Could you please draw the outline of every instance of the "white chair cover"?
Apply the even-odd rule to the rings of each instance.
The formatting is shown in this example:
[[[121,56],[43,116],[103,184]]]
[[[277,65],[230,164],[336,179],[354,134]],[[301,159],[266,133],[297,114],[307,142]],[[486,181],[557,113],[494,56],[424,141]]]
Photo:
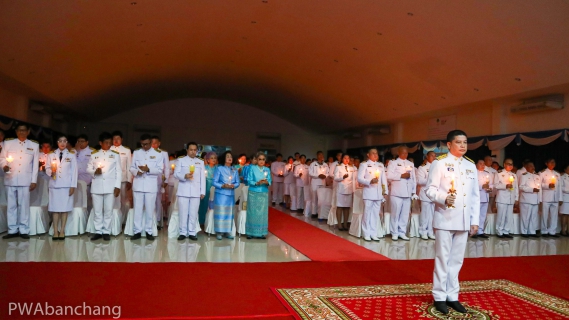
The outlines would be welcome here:
[[[328,217],[332,204],[332,198],[333,194],[332,187],[321,187],[317,189],[318,201],[318,219],[328,219]]]
[[[30,206],[29,229],[29,235],[43,234],[49,231],[50,217],[47,208],[49,200],[49,190],[48,192],[49,177],[42,175],[38,175],[36,189],[30,193]]]
[[[129,209],[125,226],[124,230],[124,234],[129,236],[133,236],[134,234],[134,209]],[[152,227],[153,231],[153,236],[158,236],[158,231],[157,226],[156,219],[152,219],[152,223],[153,223]],[[147,235],[146,234],[144,226],[142,226],[142,230],[141,234],[143,237]]]
[[[420,227],[420,213],[413,213],[412,212],[410,221],[408,227],[408,233],[410,237],[420,237],[419,229]]]
[[[7,196],[6,189],[4,183],[4,177],[2,176],[0,176],[0,206],[7,206]]]
[[[204,225],[205,231],[208,234],[215,234],[214,225],[214,214],[213,209],[208,209],[206,213],[206,217]],[[215,187],[212,186],[210,189],[210,193],[209,202],[213,202],[214,201],[215,193]]]
[[[73,236],[83,234],[86,232],[88,218],[87,207],[87,187],[85,181],[78,180],[77,187],[74,194],[74,205],[72,211],[68,213],[67,222],[65,228],[65,232],[66,236]],[[49,235],[53,236],[53,223],[52,223],[49,230]]]
[[[246,222],[247,212],[245,208],[244,210],[244,205],[247,201],[248,193],[248,186],[244,186],[241,190],[242,194],[240,198],[241,200],[239,205],[239,209],[236,217],[237,221],[236,226],[237,228],[236,232],[240,235],[242,235],[246,234]]]
[[[521,221],[520,217],[521,213],[514,213],[513,216],[511,228],[511,234],[520,234],[521,232],[521,227],[520,225]]]
[[[170,191],[172,194],[170,198],[171,203],[168,209],[168,238],[177,238],[179,235],[179,215],[176,192],[177,192],[179,180],[176,179],[175,183],[173,187]]]
[[[333,226],[337,224],[337,219],[336,214],[337,206],[336,201],[337,203],[337,184],[334,180],[332,190],[332,196],[330,204],[331,205],[327,220],[327,224]]]
[[[496,218],[497,214],[495,213],[487,213],[486,220],[485,219],[484,233],[487,234],[492,235],[496,234]]]
[[[7,196],[5,187],[4,182],[4,177],[0,175],[0,233],[4,233],[4,232],[8,231],[7,218]]]
[[[390,234],[390,213],[388,212],[384,212],[383,217],[383,232],[385,235]],[[388,205],[384,203],[384,208],[389,208],[386,206]]]

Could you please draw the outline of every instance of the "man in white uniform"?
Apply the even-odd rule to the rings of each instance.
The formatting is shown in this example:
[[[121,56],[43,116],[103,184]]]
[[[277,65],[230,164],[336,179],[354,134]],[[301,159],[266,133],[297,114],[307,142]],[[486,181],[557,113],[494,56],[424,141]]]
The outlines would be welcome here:
[[[205,194],[206,183],[204,161],[196,157],[198,147],[196,142],[188,142],[187,156],[178,159],[177,165],[174,172],[175,177],[179,180],[177,192],[180,224],[179,229],[179,235],[178,240],[183,240],[187,237],[192,240],[196,241],[199,226],[198,215],[200,200],[204,198]]]
[[[342,160],[343,154],[342,152],[338,152],[337,154],[336,152],[336,161],[332,162],[329,166],[328,175],[327,180],[328,178],[328,186],[331,182],[332,186],[332,200],[331,207],[329,212],[328,217],[331,215],[335,216],[336,215],[337,207],[336,198],[337,192],[338,182],[334,180],[335,176],[335,171],[336,167],[342,164]]]
[[[542,212],[541,235],[545,237],[557,237],[556,232],[558,220],[558,216],[559,208],[562,204],[562,189],[559,183],[560,179],[560,174],[554,170],[556,163],[554,159],[548,159],[546,163],[547,168],[540,172],[542,195],[541,201],[542,203]]]
[[[155,214],[158,227],[159,231],[162,227],[162,218],[164,214],[164,209],[163,202],[165,195],[167,186],[167,182],[171,173],[170,170],[169,158],[168,153],[164,150],[160,148],[161,144],[160,138],[157,136],[152,136],[151,138],[152,148],[161,153],[162,157],[162,175],[157,176],[157,190],[155,210]]]
[[[51,146],[51,142],[45,141],[41,143],[41,148],[39,152],[39,163],[38,174],[41,175],[47,176],[46,171],[46,166],[48,155],[52,150]]]
[[[522,163],[522,168],[521,168],[516,171],[516,175],[518,179],[517,178],[518,183],[521,183],[521,177],[526,171],[527,173],[528,163],[531,161],[527,159],[525,159]]]
[[[131,165],[132,154],[130,148],[126,147],[122,145],[123,139],[122,132],[118,131],[112,132],[113,140],[113,145],[110,150],[116,151],[120,155],[121,167],[121,192],[120,197],[117,197],[115,205],[118,209],[120,203],[121,212],[123,216],[123,220],[125,219],[129,209],[130,205],[128,199],[128,193],[132,187],[131,183],[132,179],[132,176],[129,169]]]
[[[282,160],[282,156],[280,153],[276,155],[276,160],[271,165],[272,185],[273,189],[272,200],[272,204],[274,207],[277,203],[282,204],[283,198],[284,184],[285,164]]]
[[[458,302],[459,284],[458,274],[463,263],[469,230],[471,235],[477,234],[480,207],[478,179],[475,166],[471,159],[463,157],[467,150],[467,140],[466,133],[460,130],[452,130],[447,136],[448,154],[440,156],[432,163],[426,188],[426,194],[435,204],[435,211],[433,225],[435,232],[435,267],[433,277],[433,293],[435,309],[444,314],[448,314],[448,306],[461,313],[468,311]]]
[[[297,210],[303,210],[304,216],[309,216],[311,207],[311,199],[309,179],[309,168],[306,164],[306,155],[301,155],[299,159],[299,164],[295,166],[294,172],[294,176],[296,177],[297,206]]]
[[[4,182],[7,194],[7,211],[8,233],[3,239],[15,238],[19,236],[24,239],[29,239],[30,194],[36,187],[38,175],[39,159],[39,145],[37,141],[27,139],[30,132],[30,127],[26,124],[17,124],[16,131],[17,139],[5,139],[0,155],[0,166],[3,170],[4,174]]]
[[[134,234],[131,240],[136,240],[141,238],[141,233],[144,229],[147,240],[154,240],[153,229],[153,222],[156,203],[156,198],[158,186],[157,179],[162,177],[163,160],[161,152],[151,147],[151,137],[147,134],[143,134],[140,139],[141,148],[134,151],[130,171],[133,176],[134,224],[133,230]]]
[[[478,176],[479,187],[480,201],[480,207],[479,224],[478,233],[471,238],[475,238],[490,239],[484,232],[485,222],[488,210],[489,199],[493,189],[493,176],[490,172],[486,171],[485,162],[481,159],[477,161],[476,165]]]
[[[521,236],[525,238],[530,237],[537,237],[536,232],[539,219],[538,215],[539,203],[541,196],[541,179],[539,175],[535,173],[535,167],[533,162],[529,161],[525,163],[526,172],[521,175],[521,180],[519,185],[520,193],[519,201],[520,203],[520,215],[521,221],[520,226]]]
[[[111,225],[112,217],[112,211],[115,199],[120,195],[121,178],[120,155],[115,151],[110,150],[112,143],[112,138],[111,134],[107,132],[103,132],[99,137],[99,143],[101,147],[99,151],[92,153],[86,171],[92,175],[91,192],[93,204],[95,235],[90,239],[94,241],[102,238],[106,241],[110,240]]]
[[[311,201],[312,203],[312,207],[311,214],[312,218],[318,218],[319,213],[318,206],[318,197],[317,192],[319,188],[327,186],[325,180],[328,175],[329,169],[328,165],[324,161],[324,156],[322,151],[317,151],[317,161],[311,162],[309,169],[309,173],[311,180],[311,193],[312,197]]]
[[[380,214],[381,204],[388,192],[387,187],[387,179],[384,173],[384,167],[382,163],[378,161],[378,153],[376,148],[371,148],[368,152],[368,161],[360,165],[357,176],[357,182],[361,185],[363,185],[362,198],[364,202],[364,212],[362,222],[362,232],[365,241],[379,241],[377,227]]]
[[[513,167],[513,160],[508,158],[503,162],[504,169],[498,171],[494,176],[494,186],[497,191],[496,198],[496,203],[498,211],[497,215],[496,228],[497,238],[506,238],[510,239],[514,238],[510,235],[513,219],[513,208],[518,206],[519,191],[518,190],[518,183],[516,180],[516,175],[511,171]]]
[[[78,180],[84,181],[87,186],[86,195],[87,193],[87,208],[89,213],[92,207],[92,199],[90,190],[91,186],[92,179],[92,175],[87,172],[87,168],[91,158],[91,154],[98,151],[96,149],[89,147],[88,136],[84,134],[80,134],[77,139],[76,150],[78,174]]]
[[[390,189],[391,215],[390,228],[392,240],[396,241],[400,238],[407,241],[410,239],[406,236],[407,229],[407,225],[410,213],[411,200],[419,199],[416,195],[416,179],[413,164],[407,160],[408,152],[407,147],[403,146],[398,149],[398,159],[391,161],[387,169],[387,179],[390,184]]]
[[[486,171],[490,173],[490,182],[492,183],[494,180],[494,176],[497,172],[497,170],[492,167],[493,161],[494,163],[492,156],[489,155],[484,157],[485,168],[485,172]],[[488,207],[490,212],[493,212],[493,208],[497,207],[496,206],[495,199],[496,195],[496,191],[494,188],[489,196],[489,203]]]
[[[423,240],[435,239],[433,228],[434,203],[428,198],[425,192],[425,188],[428,178],[430,167],[436,156],[435,151],[429,151],[426,156],[425,163],[420,166],[417,170],[417,184],[420,188],[419,197],[421,204],[420,223],[419,232]]]

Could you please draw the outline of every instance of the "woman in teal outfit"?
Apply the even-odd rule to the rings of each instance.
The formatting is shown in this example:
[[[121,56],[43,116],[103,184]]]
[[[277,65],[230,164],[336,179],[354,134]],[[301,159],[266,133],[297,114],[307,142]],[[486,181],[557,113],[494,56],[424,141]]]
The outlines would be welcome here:
[[[206,189],[204,198],[200,201],[199,212],[199,221],[200,225],[204,225],[207,211],[208,211],[210,194],[210,190],[212,186],[213,176],[215,169],[217,166],[217,154],[214,152],[208,152],[205,157],[205,169],[207,173],[206,176]]]
[[[270,169],[265,167],[266,155],[260,151],[256,156],[257,160],[257,165],[250,164],[251,168],[247,172],[247,176],[246,181],[249,186],[247,204],[246,233],[248,239],[254,238],[265,239],[268,232],[268,188],[272,182],[270,171]]]

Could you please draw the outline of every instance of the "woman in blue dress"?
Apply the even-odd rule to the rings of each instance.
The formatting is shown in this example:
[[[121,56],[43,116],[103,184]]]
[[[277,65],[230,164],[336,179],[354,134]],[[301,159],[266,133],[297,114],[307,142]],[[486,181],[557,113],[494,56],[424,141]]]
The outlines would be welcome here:
[[[231,151],[225,151],[218,159],[219,164],[215,170],[212,184],[215,188],[214,205],[214,229],[217,235],[217,239],[220,240],[225,233],[226,238],[231,239],[235,238],[232,236],[234,221],[234,206],[235,198],[234,193],[236,188],[239,187],[240,181],[238,171],[232,167],[233,157]]]
[[[205,197],[201,199],[199,209],[199,221],[200,225],[204,225],[205,221],[206,214],[209,208],[210,189],[211,189],[215,170],[217,161],[217,154],[214,152],[210,152],[205,155],[205,158],[206,184]]]
[[[270,171],[270,168],[265,167],[266,155],[260,151],[256,156],[257,163],[256,165],[250,164],[251,168],[247,172],[247,182],[249,186],[248,195],[247,208],[246,229],[247,239],[256,238],[265,239],[268,232],[268,205],[269,201],[268,194],[269,189],[268,188],[272,182]]]

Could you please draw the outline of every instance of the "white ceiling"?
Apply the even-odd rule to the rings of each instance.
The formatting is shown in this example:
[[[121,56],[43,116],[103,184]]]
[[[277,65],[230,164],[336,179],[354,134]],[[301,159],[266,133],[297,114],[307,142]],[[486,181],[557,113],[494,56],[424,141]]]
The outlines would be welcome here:
[[[569,1],[560,0],[399,1],[250,0],[232,1],[128,0],[48,0],[1,0],[0,5],[0,85],[16,88],[33,99],[59,106],[60,110],[93,120],[101,119],[128,109],[160,101],[194,97],[224,99],[252,105],[319,132],[336,132],[350,128],[383,123],[439,109],[508,96],[569,83]]]

